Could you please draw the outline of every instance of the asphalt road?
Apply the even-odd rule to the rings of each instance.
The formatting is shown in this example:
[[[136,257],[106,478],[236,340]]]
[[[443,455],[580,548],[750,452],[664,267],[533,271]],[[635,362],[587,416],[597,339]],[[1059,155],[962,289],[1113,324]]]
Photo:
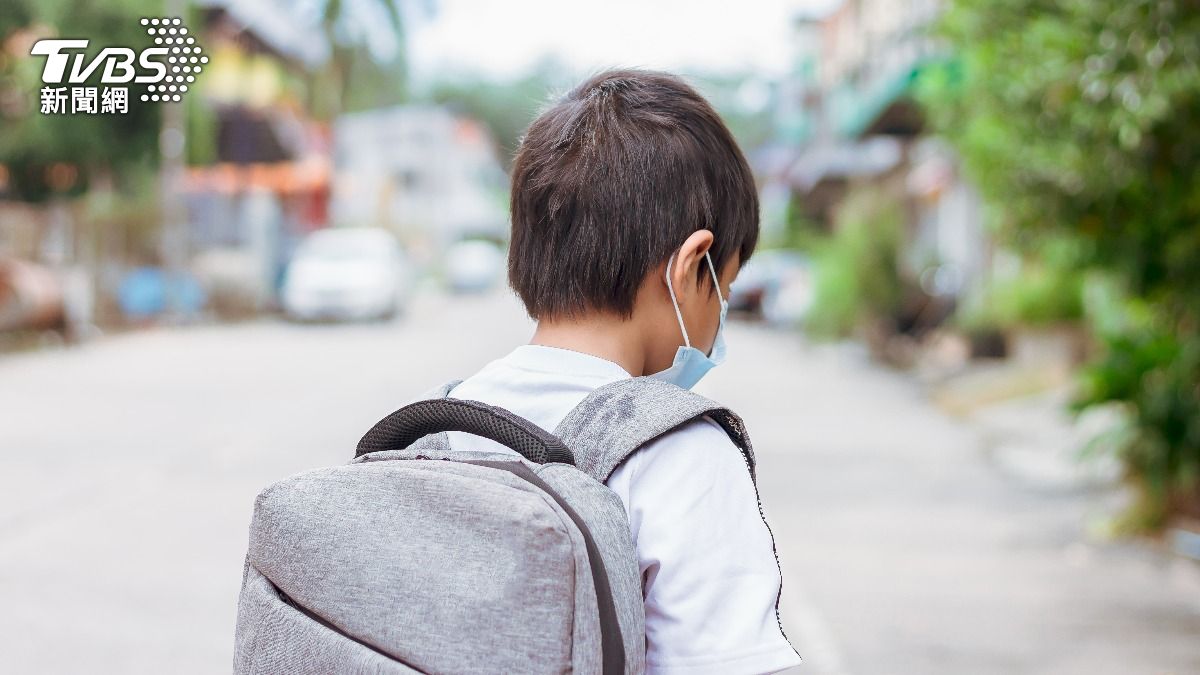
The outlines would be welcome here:
[[[373,422],[430,386],[472,371],[527,339],[532,328],[511,297],[501,294],[467,298],[422,295],[406,315],[387,325],[299,326],[268,320],[235,325],[156,330],[101,338],[79,348],[0,355],[0,672],[210,673],[230,670],[236,601],[253,497],[266,484],[294,472],[349,460],[358,438]],[[1087,525],[1111,507],[1112,495],[1026,486],[994,470],[974,430],[939,413],[908,378],[873,367],[851,346],[810,346],[794,335],[734,323],[728,338],[730,358],[697,388],[743,414],[760,457],[760,488],[784,569],[783,623],[811,673],[1200,673],[1200,574],[1195,566],[1139,544],[1097,542],[1085,536]]]

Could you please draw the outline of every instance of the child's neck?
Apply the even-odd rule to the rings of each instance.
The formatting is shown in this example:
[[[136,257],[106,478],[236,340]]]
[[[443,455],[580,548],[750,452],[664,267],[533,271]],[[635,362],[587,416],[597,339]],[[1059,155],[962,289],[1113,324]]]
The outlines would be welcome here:
[[[599,317],[568,320],[541,320],[529,344],[561,348],[592,355],[615,363],[633,376],[641,376],[645,369],[646,356],[642,334],[635,321],[615,321],[610,317]]]

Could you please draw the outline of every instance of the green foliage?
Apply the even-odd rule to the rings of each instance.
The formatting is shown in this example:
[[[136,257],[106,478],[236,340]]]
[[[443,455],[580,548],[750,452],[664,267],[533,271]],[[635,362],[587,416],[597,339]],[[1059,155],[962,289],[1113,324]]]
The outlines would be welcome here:
[[[525,130],[541,110],[582,80],[584,76],[573,76],[566,67],[552,58],[547,58],[538,63],[525,74],[507,81],[498,81],[479,74],[465,73],[452,73],[433,83],[420,98],[436,104],[446,105],[483,122],[490,130],[501,152],[502,160],[506,165],[510,162]],[[757,147],[769,139],[771,131],[769,109],[747,110],[739,102],[739,93],[748,80],[746,75],[702,75],[685,78],[713,104],[743,149]]]
[[[826,236],[820,223],[806,215],[800,203],[801,197],[794,192],[790,192],[783,219],[783,226],[778,236],[778,241],[766,243],[783,248],[789,248],[809,252],[820,246]]]
[[[499,82],[482,77],[462,74],[435,83],[425,97],[433,103],[445,105],[481,121],[489,128],[501,152],[501,159],[506,165],[511,161],[524,131],[544,106],[550,102],[570,84],[560,65],[552,61],[544,61],[527,74],[512,81]]]
[[[1001,328],[1018,326],[1037,327],[1078,321],[1084,318],[1084,295],[1085,275],[1076,264],[1075,246],[1071,240],[1059,240],[1043,245],[1039,257],[1028,256],[1012,274],[993,280],[977,297],[969,299],[957,315],[957,323],[966,329]]]
[[[315,9],[320,13],[322,31],[330,48],[331,56],[316,75],[316,83],[310,90],[310,107],[319,119],[331,119],[344,112],[352,112],[404,103],[408,97],[408,65],[406,55],[407,32],[401,0],[372,0],[373,8],[364,3],[346,2],[342,0],[321,0]],[[387,18],[386,26],[399,46],[397,55],[389,61],[378,61],[367,43],[366,32],[356,25],[376,15],[370,9],[381,11]]]
[[[815,298],[806,322],[810,334],[829,337],[850,335],[864,320],[894,315],[903,299],[899,265],[899,253],[903,230],[903,212],[898,202],[877,189],[861,189],[851,192],[835,219],[834,232],[829,238],[812,244],[815,273]]]
[[[922,92],[936,126],[955,142],[968,169],[984,194],[1003,208],[1003,235],[1026,248],[1035,248],[1045,235],[1069,234],[1080,237],[1089,250],[1088,261],[1116,269],[1138,295],[1200,288],[1200,267],[1193,263],[1200,246],[1200,113],[1200,4],[1195,0],[1016,0],[1000,3],[983,0],[953,0],[940,29],[960,55],[955,67],[963,71],[957,84],[950,66],[925,80]]]
[[[774,131],[771,105],[764,105],[760,108],[747,106],[745,91],[759,86],[752,73],[719,74],[713,73],[698,73],[684,76],[712,105],[744,151],[749,151],[772,141]]]
[[[1145,324],[1102,335],[1106,356],[1086,369],[1083,395],[1076,405],[1080,408],[1105,403],[1115,403],[1129,410],[1129,427],[1125,429],[1119,451],[1131,477],[1141,489],[1140,500],[1122,522],[1123,529],[1153,528],[1163,525],[1173,500],[1192,494],[1200,483],[1200,342],[1177,326],[1152,321]]]
[[[44,59],[0,52],[0,163],[9,166],[16,194],[25,200],[40,201],[55,196],[46,179],[47,167],[58,162],[79,166],[80,180],[70,188],[74,194],[86,187],[87,179],[97,172],[111,172],[120,178],[140,168],[156,155],[160,106],[141,105],[131,97],[127,114],[63,115],[40,115],[41,75]],[[106,46],[129,46],[135,49],[146,46],[147,38],[139,18],[161,14],[161,3],[149,0],[113,0],[101,3],[84,3],[67,0],[0,0],[0,44],[16,45],[18,41],[8,42],[18,31],[37,29],[39,37],[87,37],[91,42],[85,56],[90,60]],[[97,68],[85,85],[100,87],[101,68]]]
[[[1031,265],[1026,267],[1020,275],[992,284],[984,294],[975,311],[969,311],[961,318],[964,325],[976,327],[1047,326],[1082,319],[1082,275],[1077,272],[1059,270],[1040,265]]]
[[[1139,523],[1160,524],[1170,502],[1196,490],[1197,435],[1200,334],[1200,159],[1200,3],[1196,0],[951,0],[938,30],[957,54],[957,60],[924,78],[920,91],[934,125],[956,145],[968,171],[998,215],[999,236],[1034,258],[1046,241],[1067,238],[1077,241],[1080,264],[1103,270],[1146,320],[1101,329],[1104,353],[1088,374],[1088,392],[1080,405],[1115,401],[1130,408],[1134,418],[1121,451],[1133,481],[1143,489]]]

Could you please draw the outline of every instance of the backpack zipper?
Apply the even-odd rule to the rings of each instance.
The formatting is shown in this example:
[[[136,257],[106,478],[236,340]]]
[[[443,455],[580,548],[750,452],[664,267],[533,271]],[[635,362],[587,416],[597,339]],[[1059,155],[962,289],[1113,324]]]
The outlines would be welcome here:
[[[779,610],[779,606],[782,593],[783,578],[781,565],[777,550],[773,533],[766,519],[757,485],[756,477],[748,453],[739,444],[739,449],[751,478],[760,517],[769,534],[772,544],[772,551],[776,561],[780,579],[780,585],[775,604],[775,612],[778,626],[782,636],[799,658],[803,659],[793,643],[787,636],[783,626]]]
[[[281,601],[316,622],[335,633],[389,660],[394,661],[411,669],[415,672],[424,674],[424,672],[401,660],[352,635],[311,610],[301,605],[272,583],[267,580]]]

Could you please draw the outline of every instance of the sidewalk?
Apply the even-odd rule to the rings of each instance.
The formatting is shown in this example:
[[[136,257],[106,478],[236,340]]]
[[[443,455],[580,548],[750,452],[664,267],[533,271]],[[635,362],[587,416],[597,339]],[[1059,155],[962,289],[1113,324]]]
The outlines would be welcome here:
[[[1037,366],[998,362],[970,365],[950,375],[934,378],[922,378],[929,399],[948,414],[962,420],[978,432],[985,454],[1000,472],[1033,488],[1064,491],[1085,490],[1119,492],[1121,468],[1110,447],[1106,447],[1106,435],[1122,421],[1116,409],[1089,409],[1076,416],[1069,411],[1074,384],[1072,375],[1065,372],[1049,375],[1039,374]]]
[[[988,408],[972,420],[950,416],[931,401],[927,389],[911,376],[877,367],[854,345],[807,345],[800,337],[744,326],[731,331],[729,364],[715,370],[700,386],[744,414],[760,457],[760,487],[766,512],[774,528],[784,571],[784,622],[810,673],[1011,674],[1200,673],[1200,567],[1137,542],[1098,539],[1089,532],[1119,505],[1120,495],[1107,487],[1107,478],[1063,469],[1068,450],[1058,440],[1046,458],[1038,455],[1040,445],[1064,432],[1044,400]]]

